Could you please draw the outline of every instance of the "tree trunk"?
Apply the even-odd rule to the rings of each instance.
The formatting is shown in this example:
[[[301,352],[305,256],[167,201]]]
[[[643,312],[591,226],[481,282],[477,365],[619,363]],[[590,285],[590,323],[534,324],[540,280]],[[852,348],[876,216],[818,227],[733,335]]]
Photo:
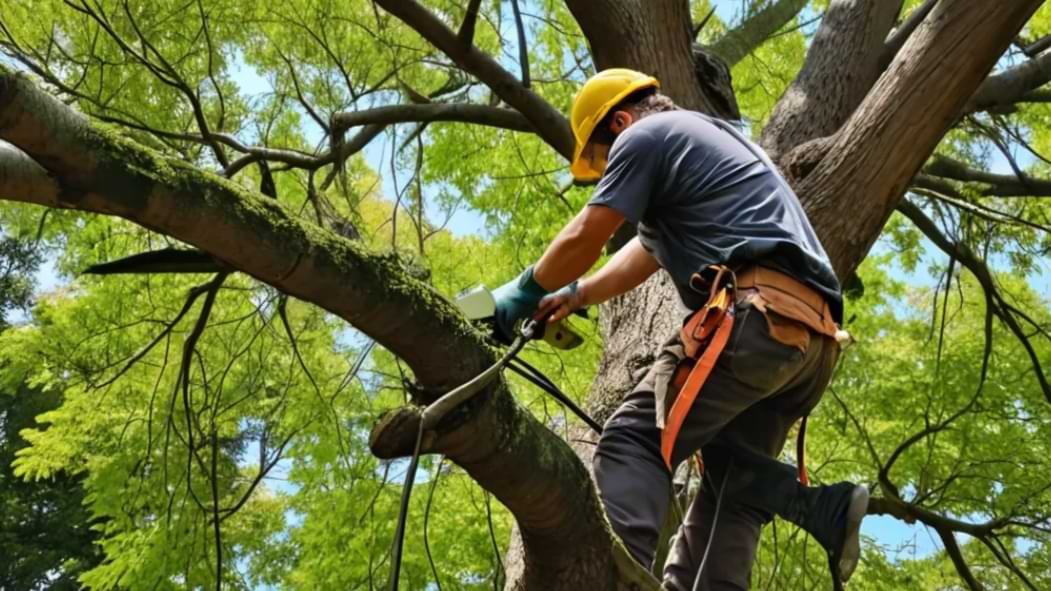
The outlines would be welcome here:
[[[77,113],[0,64],[0,137],[19,150],[0,149],[0,190],[3,198],[118,216],[197,246],[236,269],[343,317],[407,362],[419,383],[412,393],[416,402],[427,403],[495,361],[494,355],[451,304],[405,273],[397,262],[304,221],[275,200],[150,151],[111,133],[95,129]],[[979,84],[1041,1],[1017,0],[1007,3],[940,0],[877,81],[886,52],[877,50],[890,27],[898,2],[834,0],[818,40],[823,58],[812,48],[797,85],[807,97],[834,97],[829,109],[789,95],[779,104],[767,139],[786,162],[799,164],[791,178],[841,278],[861,262],[905,188]],[[655,588],[657,583],[632,561],[610,531],[588,472],[591,446],[574,451],[516,404],[500,382],[443,420],[422,446],[425,453],[445,453],[511,510],[520,529],[521,561],[510,569],[509,589]],[[713,112],[718,104],[693,63],[687,0],[566,0],[592,47],[596,67],[625,66],[657,74],[666,92],[684,107]],[[650,364],[659,344],[675,330],[681,317],[677,295],[664,275],[634,292],[606,304],[599,313],[608,344],[587,404],[603,420]],[[488,56],[458,40],[444,22],[412,0],[377,0],[522,113],[539,135],[565,156],[571,141],[565,118]],[[409,455],[419,420],[418,406],[389,414],[373,431],[372,450],[383,458]],[[853,14],[853,26],[837,26],[839,14]]]
[[[909,180],[926,159],[954,117],[1037,6],[1040,0],[1015,3],[1014,7],[978,9],[964,0],[942,2],[903,48],[879,83],[883,44],[898,13],[899,3],[834,0],[809,53],[803,71],[778,105],[762,139],[765,147],[782,156],[817,138],[829,137],[810,161],[821,161],[821,168],[796,189],[841,278],[849,275],[861,262]],[[695,81],[694,65],[677,54],[689,38],[678,35],[685,2],[603,2],[602,8],[570,0],[568,4],[589,41],[597,69],[619,66],[657,73],[663,91],[685,107],[710,112],[714,103]],[[684,311],[672,285],[663,272],[643,286],[600,307],[600,323],[606,347],[587,399],[587,409],[603,423],[650,366],[661,343],[676,331]],[[515,530],[509,555],[507,589],[532,588],[517,576],[522,547]],[[967,38],[978,46],[971,61],[946,58]],[[919,143],[903,149],[899,140],[912,127],[924,127]],[[907,106],[909,97],[916,101],[947,86],[953,89],[940,100],[923,99],[924,108]],[[578,455],[589,467],[594,445],[576,445]],[[878,195],[872,207],[858,207],[858,195]],[[899,132],[880,134],[871,126],[877,119],[882,126],[893,125]],[[845,167],[846,153],[865,160],[864,166]],[[884,162],[901,162],[893,174],[881,174]],[[875,210],[874,215],[846,216],[843,211]],[[843,133],[856,128],[864,130],[842,141]],[[827,151],[833,137],[838,140],[837,149]],[[578,431],[578,438],[595,437]]]
[[[862,101],[879,74],[883,43],[894,22],[900,3],[887,0],[875,2],[860,0],[833,0],[813,40],[802,70],[779,101],[762,135],[762,145],[775,161],[795,147],[810,140],[830,135],[836,131]]]
[[[1019,0],[1012,3],[977,6],[968,0],[940,1],[908,41],[848,120],[827,143],[827,151],[811,173],[795,186],[840,278],[849,275],[867,254],[906,188],[1017,33],[1036,10],[1043,0]]]

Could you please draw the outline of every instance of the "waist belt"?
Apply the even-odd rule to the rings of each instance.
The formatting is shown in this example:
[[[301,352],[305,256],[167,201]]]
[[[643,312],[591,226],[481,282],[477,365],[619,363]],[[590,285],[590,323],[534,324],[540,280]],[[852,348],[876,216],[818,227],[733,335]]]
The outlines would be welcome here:
[[[833,320],[831,310],[826,299],[821,293],[786,274],[766,267],[752,266],[740,271],[737,275],[737,287],[757,289],[761,299],[755,304],[763,312],[772,311],[781,316],[799,322],[816,333],[835,338],[838,328]],[[778,341],[778,336],[772,329],[772,336]]]
[[[691,278],[691,288],[709,294],[706,304],[688,318],[680,333],[686,357],[675,373],[672,387],[679,391],[665,421],[661,437],[661,452],[666,465],[672,471],[671,458],[675,441],[685,419],[728,341],[734,322],[735,289],[755,290],[756,294],[748,300],[766,316],[771,337],[784,344],[804,348],[809,340],[807,329],[835,339],[838,328],[832,319],[831,311],[823,295],[790,276],[770,268],[754,266],[743,269],[737,274],[723,266],[712,266]],[[809,484],[805,463],[805,437],[807,417],[803,416],[797,436],[797,459],[799,463],[799,480],[805,485]],[[778,316],[790,320],[784,323]]]
[[[724,266],[710,266],[702,273],[695,274],[691,279],[691,287],[709,294],[707,302],[687,320],[680,332],[686,358],[694,362],[667,416],[661,436],[661,454],[669,470],[673,470],[671,460],[674,443],[688,413],[728,341],[734,321],[734,285],[733,272]]]

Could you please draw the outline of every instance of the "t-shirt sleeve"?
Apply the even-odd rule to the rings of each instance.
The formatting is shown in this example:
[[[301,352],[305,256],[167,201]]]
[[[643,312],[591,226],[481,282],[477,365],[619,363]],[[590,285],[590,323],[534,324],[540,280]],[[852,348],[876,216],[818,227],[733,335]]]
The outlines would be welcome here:
[[[593,195],[588,204],[609,206],[619,212],[629,221],[638,224],[650,203],[656,183],[661,155],[656,137],[647,129],[628,129],[614,144],[611,150],[607,167]]]

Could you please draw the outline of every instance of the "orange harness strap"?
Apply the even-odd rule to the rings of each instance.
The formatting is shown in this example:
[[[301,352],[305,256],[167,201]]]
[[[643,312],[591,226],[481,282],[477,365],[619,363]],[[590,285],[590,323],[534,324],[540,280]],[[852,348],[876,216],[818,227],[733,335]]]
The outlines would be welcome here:
[[[691,287],[697,281],[697,291],[709,291],[710,296],[705,305],[688,320],[682,331],[682,342],[686,358],[695,360],[674,401],[665,421],[661,436],[661,455],[670,471],[674,468],[671,462],[674,444],[689,411],[692,407],[727,343],[734,324],[734,304],[737,279],[727,267],[713,266],[707,270],[716,272],[712,280],[701,274],[695,274],[691,279]],[[809,487],[809,478],[805,463],[805,439],[808,416],[804,416],[800,423],[796,444],[799,483]],[[680,383],[679,370],[686,370],[681,365],[676,371],[674,383]],[[703,461],[697,451],[699,469],[703,471]]]
[[[674,444],[685,418],[710,374],[719,356],[728,342],[734,321],[734,310],[731,302],[726,309],[710,342],[705,349],[703,355],[697,360],[680,392],[678,393],[666,420],[661,436],[661,454],[668,468],[672,471],[671,459]]]

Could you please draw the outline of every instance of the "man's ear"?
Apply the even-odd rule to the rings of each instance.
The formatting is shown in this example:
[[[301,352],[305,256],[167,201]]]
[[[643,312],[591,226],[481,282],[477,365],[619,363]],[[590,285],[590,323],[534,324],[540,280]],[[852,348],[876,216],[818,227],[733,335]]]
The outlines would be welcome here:
[[[613,133],[618,135],[635,122],[634,114],[627,110],[618,110],[613,113],[610,121],[609,128]]]

